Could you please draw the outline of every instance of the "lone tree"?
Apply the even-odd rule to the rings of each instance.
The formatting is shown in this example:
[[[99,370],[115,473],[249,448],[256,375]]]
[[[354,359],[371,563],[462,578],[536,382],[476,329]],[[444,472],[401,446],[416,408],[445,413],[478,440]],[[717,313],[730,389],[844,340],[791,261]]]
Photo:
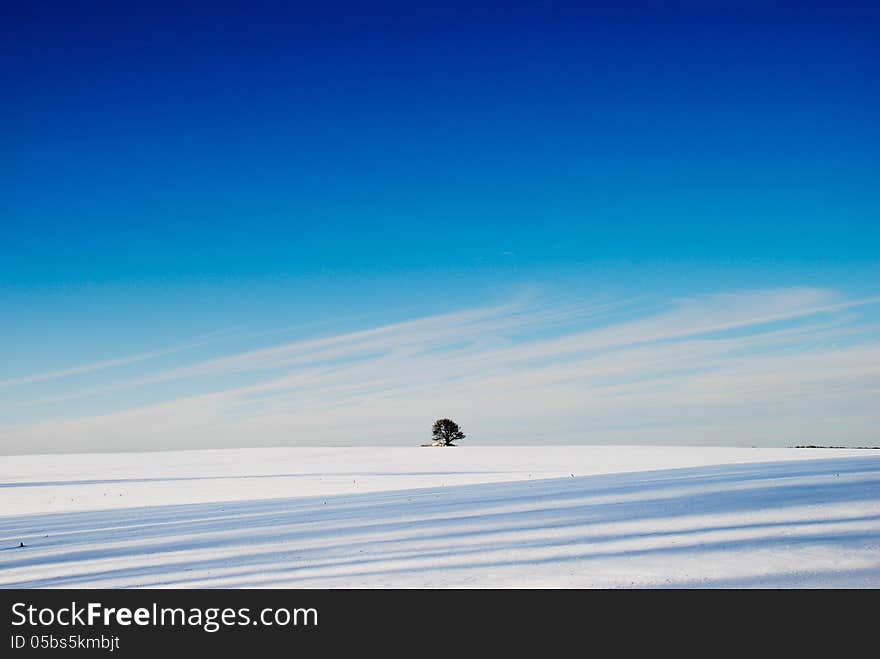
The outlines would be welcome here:
[[[457,423],[447,418],[443,418],[434,422],[432,430],[432,435],[435,442],[439,442],[446,446],[454,446],[453,442],[465,438],[465,434],[461,430]]]

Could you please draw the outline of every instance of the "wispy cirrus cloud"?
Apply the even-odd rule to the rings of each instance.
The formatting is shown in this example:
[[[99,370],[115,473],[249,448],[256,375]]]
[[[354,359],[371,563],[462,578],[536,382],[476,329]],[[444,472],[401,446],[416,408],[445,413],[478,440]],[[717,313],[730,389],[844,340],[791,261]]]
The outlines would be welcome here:
[[[192,341],[164,348],[80,365],[12,378],[0,379],[0,388],[12,387],[75,377],[131,365],[184,351],[207,344],[224,331],[216,331]]]
[[[858,316],[860,309],[880,302],[880,298],[844,299],[832,291],[805,287],[720,293],[683,298],[663,303],[630,300],[596,303],[545,304],[535,297],[333,336],[289,342],[178,366],[96,387],[83,387],[51,397],[35,397],[30,404],[48,408],[44,418],[0,427],[0,452],[103,450],[316,444],[418,443],[435,416],[454,416],[465,425],[474,441],[544,443],[593,442],[733,444],[858,443],[869,439],[878,418],[874,401],[880,389],[880,333]],[[51,415],[52,402],[81,400],[85,413]],[[119,390],[131,392],[124,406],[107,403]],[[136,401],[140,390],[150,390],[153,400]],[[162,395],[174,383],[174,394]]]

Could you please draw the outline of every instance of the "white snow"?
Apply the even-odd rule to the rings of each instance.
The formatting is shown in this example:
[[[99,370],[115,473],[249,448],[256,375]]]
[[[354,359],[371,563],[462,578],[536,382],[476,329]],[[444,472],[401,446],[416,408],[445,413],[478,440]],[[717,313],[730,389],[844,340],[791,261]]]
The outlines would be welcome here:
[[[488,447],[463,446],[454,448],[295,448],[0,457],[0,586],[7,587],[703,587],[880,587],[880,451],[865,450],[626,446]]]

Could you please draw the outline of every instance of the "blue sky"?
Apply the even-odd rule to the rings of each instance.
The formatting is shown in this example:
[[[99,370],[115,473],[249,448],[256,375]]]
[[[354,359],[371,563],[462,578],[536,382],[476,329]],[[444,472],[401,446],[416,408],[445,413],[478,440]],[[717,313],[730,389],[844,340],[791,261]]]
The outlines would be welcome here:
[[[802,425],[825,428],[815,408],[805,424],[800,402],[763,418],[745,399],[712,409],[717,422],[687,425],[696,373],[728,377],[752,367],[738,348],[724,354],[682,353],[681,334],[722,341],[700,317],[719,313],[759,343],[764,362],[798,357],[777,366],[813,383],[803,359],[828,350],[821,372],[852,363],[844,378],[811,390],[838,434],[821,443],[866,442],[877,420],[867,403],[879,380],[855,365],[874,354],[880,277],[877,148],[879,10],[869,3],[631,3],[377,4],[242,3],[218,5],[39,3],[7,10],[0,78],[3,86],[0,174],[0,451],[152,448],[156,443],[132,427],[164,405],[184,406],[192,421],[166,429],[172,444],[212,445],[206,428],[221,446],[292,443],[292,415],[305,420],[311,443],[406,442],[435,416],[461,414],[478,430],[472,441],[501,442],[503,401],[467,407],[456,389],[459,379],[504,372],[511,402],[528,391],[538,402],[516,420],[524,441],[589,441],[717,443],[793,443]],[[618,403],[645,421],[621,431],[616,416],[550,402],[613,385],[590,374],[617,350],[638,361],[643,341],[550,356],[578,372],[571,389],[535,384],[541,365],[490,349],[501,344],[532,351],[552,340],[664,320],[672,313],[676,329],[644,339],[667,356],[691,360],[661,403],[620,391]],[[208,368],[204,365],[272,348],[296,351],[331,337],[340,351],[278,366]],[[380,341],[369,356],[352,348],[366,329],[397,338],[398,324],[419,319],[428,327],[452,322],[453,334],[418,333],[410,352]],[[240,389],[294,376],[316,383],[257,404],[242,405]],[[392,418],[404,401],[393,393],[414,383],[387,377],[418,365],[427,388],[404,422]],[[364,407],[392,431],[354,440],[343,417]],[[209,420],[194,411],[224,393],[227,397]],[[468,313],[495,319],[474,336]],[[87,425],[121,414],[106,436]],[[304,398],[335,411],[328,417],[301,407]],[[784,315],[787,335],[761,319]],[[674,373],[630,372],[632,382]],[[763,381],[768,395],[793,389]],[[341,395],[346,381],[359,393]]]

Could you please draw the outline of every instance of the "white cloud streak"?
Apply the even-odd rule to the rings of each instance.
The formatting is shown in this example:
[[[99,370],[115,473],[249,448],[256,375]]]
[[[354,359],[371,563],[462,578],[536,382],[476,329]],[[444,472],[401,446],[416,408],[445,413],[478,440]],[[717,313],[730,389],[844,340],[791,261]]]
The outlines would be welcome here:
[[[68,399],[101,399],[113,392],[175,384],[185,392],[169,400],[65,418],[52,418],[0,428],[0,453],[9,453],[324,444],[418,444],[436,416],[450,416],[462,422],[472,441],[486,443],[654,443],[763,445],[876,443],[877,395],[880,391],[880,334],[860,321],[855,311],[880,299],[841,300],[832,292],[811,287],[726,293],[674,300],[662,307],[639,308],[632,301],[545,307],[530,299],[305,341],[297,341],[181,366],[103,387],[69,392]],[[186,394],[187,382],[209,388],[209,393]]]
[[[202,338],[191,342],[146,352],[56,370],[0,380],[0,388],[12,387],[68,378],[121,367],[180,352],[204,345],[209,342],[208,337],[212,337],[222,332],[213,332]]]

